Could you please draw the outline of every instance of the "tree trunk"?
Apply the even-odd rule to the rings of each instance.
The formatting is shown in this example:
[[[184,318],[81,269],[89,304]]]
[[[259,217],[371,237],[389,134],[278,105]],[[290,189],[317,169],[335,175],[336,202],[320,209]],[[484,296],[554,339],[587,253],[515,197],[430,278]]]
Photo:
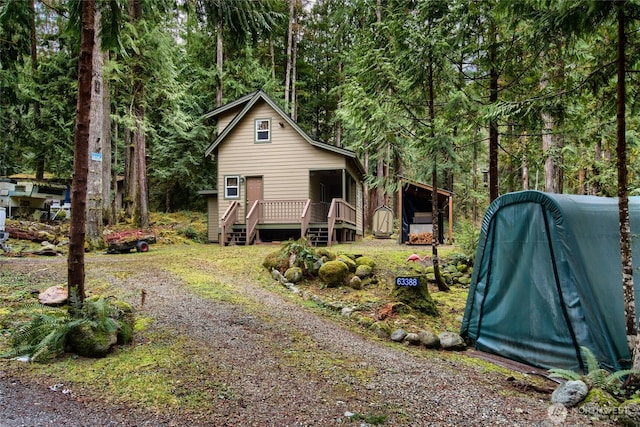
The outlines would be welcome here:
[[[109,160],[103,158],[104,153],[102,152],[104,115],[103,110],[103,68],[100,37],[101,14],[98,7],[95,12],[94,23],[94,43],[92,57],[92,91],[90,111],[89,150],[90,155],[87,185],[87,239],[90,249],[99,248],[103,246],[102,232],[103,224],[102,220],[103,206],[102,198],[103,194],[103,162]]]
[[[223,18],[219,17],[217,22],[216,41],[216,54],[217,76],[216,85],[217,83],[217,91],[216,102],[218,107],[222,105],[223,95],[223,82],[222,78],[223,68]]]
[[[136,123],[133,132],[134,157],[132,161],[135,165],[137,175],[134,177],[137,185],[137,197],[135,201],[137,205],[137,211],[134,209],[134,216],[138,225],[145,230],[148,226],[149,221],[148,198],[148,190],[146,172],[146,142],[143,124],[144,124],[145,109],[144,104],[144,82],[141,67],[139,67],[135,70],[134,83],[133,106]],[[133,18],[135,22],[139,21],[142,17],[142,0],[133,0]],[[143,56],[142,52],[138,51],[138,60],[141,61]]]
[[[90,112],[87,106],[91,104],[92,60],[92,56],[94,40],[94,16],[95,4],[94,0],[84,0],[82,4],[82,21],[81,42],[78,67],[78,92],[74,141],[74,170],[72,182],[71,213],[71,220],[68,259],[68,289],[69,295],[75,295],[78,303],[83,303],[85,296],[85,283],[84,250],[86,228],[87,178],[88,173]],[[72,314],[78,316],[77,307],[72,307]]]
[[[618,11],[618,34],[617,67],[617,142],[616,150],[617,158],[618,191],[620,234],[620,250],[622,262],[622,273],[626,332],[628,336],[635,336],[635,345],[631,350],[634,369],[640,369],[640,334],[637,325],[635,304],[631,239],[627,186],[628,176],[627,168],[625,107],[626,97],[625,70],[625,46],[626,42],[625,33],[625,16],[623,8],[619,6]]]
[[[291,66],[292,67],[291,74],[291,96],[290,94],[291,102],[291,118],[295,121],[297,121],[297,93],[296,89],[297,73],[297,56],[298,52],[297,37],[297,23],[295,23],[296,33],[293,39],[292,63]]]
[[[290,92],[292,61],[293,32],[294,23],[295,5],[296,0],[289,0],[289,15],[287,35],[287,51],[285,75],[285,85],[284,89],[285,105],[285,111],[289,113]]]
[[[110,91],[109,80],[103,74],[102,85],[103,112],[102,123],[102,189],[103,187],[102,199],[103,223],[107,223],[111,224],[115,223],[114,218],[114,213],[112,203],[112,188],[111,184],[112,162],[112,144],[111,131],[110,108]],[[109,63],[109,52],[103,52],[103,65]]]
[[[498,155],[498,129],[496,120],[492,119],[489,124],[489,184],[490,202],[493,202],[499,195],[499,190]],[[497,54],[495,45],[497,38],[495,24],[493,21],[490,25],[490,37],[491,45],[489,49],[490,73],[490,89],[489,104],[495,104],[498,99],[498,74],[495,63]]]
[[[437,148],[431,151],[433,156],[432,185],[432,260],[436,284],[439,290],[448,292],[449,288],[440,274],[438,248],[439,242],[439,222],[438,186],[437,157],[436,158]],[[435,97],[433,77],[433,65],[430,57],[428,68],[429,101],[430,135],[432,142],[435,138]]]
[[[555,140],[554,136],[555,122],[552,116],[548,112],[544,111],[541,114],[541,119],[543,124],[542,143],[542,150],[545,157],[544,171],[545,185],[545,192],[552,193],[557,193],[557,171],[555,155],[556,151],[554,141]],[[545,71],[542,76],[539,87],[542,92],[548,85],[548,75]]]

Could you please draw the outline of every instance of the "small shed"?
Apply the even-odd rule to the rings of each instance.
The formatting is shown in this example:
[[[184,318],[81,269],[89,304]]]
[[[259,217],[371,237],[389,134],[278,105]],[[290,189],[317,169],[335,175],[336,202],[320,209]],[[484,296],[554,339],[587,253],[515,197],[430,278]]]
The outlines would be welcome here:
[[[450,242],[453,236],[453,193],[447,190],[441,189],[436,190],[438,194],[437,198],[438,202],[435,210],[433,206],[433,187],[422,183],[405,178],[401,178],[398,193],[398,217],[401,221],[401,231],[399,238],[401,243],[411,243],[416,237],[432,233],[434,220],[438,220],[439,232],[439,242],[444,243],[444,219],[446,214],[448,222],[448,229],[447,234]]]
[[[374,211],[372,223],[372,231],[373,235],[377,238],[390,238],[394,231],[394,218],[393,211],[389,206],[384,205],[379,207]]]
[[[580,347],[588,348],[602,365],[611,370],[619,370],[630,365],[630,352],[626,337],[620,247],[618,199],[590,196],[551,194],[534,191],[524,191],[502,195],[490,205],[483,220],[461,333],[477,349],[546,369],[553,368],[584,370],[586,363]],[[640,197],[629,197],[629,210],[632,236],[640,233]],[[634,267],[635,299],[638,308],[640,272]],[[632,239],[633,260],[639,260],[640,239]]]

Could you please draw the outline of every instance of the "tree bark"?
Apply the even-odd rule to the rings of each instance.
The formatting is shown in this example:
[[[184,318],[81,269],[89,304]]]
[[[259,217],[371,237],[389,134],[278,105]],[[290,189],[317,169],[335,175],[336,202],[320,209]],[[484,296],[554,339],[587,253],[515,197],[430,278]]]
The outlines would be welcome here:
[[[102,201],[103,223],[115,224],[112,200],[112,187],[111,183],[112,165],[112,144],[111,131],[110,108],[110,91],[109,80],[103,74],[102,85],[103,112],[102,123],[102,166]],[[103,66],[109,62],[109,52],[103,52]],[[117,192],[113,192],[114,196]]]
[[[137,185],[137,197],[135,200],[137,207],[134,214],[137,223],[141,228],[146,229],[149,223],[148,190],[146,171],[146,142],[144,130],[144,118],[145,114],[144,99],[144,89],[145,89],[141,66],[137,66],[135,71],[134,82],[133,106],[136,123],[133,132],[134,157],[131,162],[135,163],[136,172],[135,181]],[[142,18],[142,0],[133,0],[133,19],[135,23]],[[138,61],[142,61],[142,52],[138,51]]]
[[[102,217],[103,211],[103,165],[104,160],[102,149],[104,136],[103,135],[104,114],[103,109],[103,68],[100,35],[101,15],[98,7],[95,12],[94,25],[94,41],[92,57],[92,91],[90,113],[89,148],[90,155],[87,188],[87,241],[91,249],[103,247],[102,231],[103,225]]]
[[[223,93],[223,83],[222,79],[223,67],[223,18],[220,16],[217,23],[216,40],[216,55],[217,77],[216,82],[217,86],[217,90],[216,101],[218,107],[222,105]]]
[[[439,290],[448,292],[449,288],[445,282],[440,272],[438,251],[439,241],[439,215],[438,192],[437,193],[438,185],[437,158],[437,148],[431,151],[433,156],[432,185],[432,260],[436,284]],[[430,127],[430,136],[432,140],[435,139],[435,95],[433,78],[433,65],[430,57],[428,68],[429,107]]]
[[[631,235],[629,213],[627,183],[628,178],[627,161],[625,108],[626,96],[625,71],[625,47],[626,43],[625,30],[625,16],[623,8],[619,6],[618,11],[617,83],[617,143],[616,147],[617,161],[618,191],[620,234],[620,250],[622,262],[622,273],[626,332],[628,336],[635,336],[635,346],[631,349],[634,369],[640,369],[640,335],[637,325],[635,303],[631,241]]]
[[[82,4],[82,21],[81,42],[78,69],[78,92],[74,141],[74,172],[72,182],[71,213],[70,240],[68,256],[68,289],[69,295],[75,295],[79,304],[84,302],[85,294],[84,248],[86,228],[86,207],[88,164],[89,158],[89,136],[90,116],[89,107],[91,103],[92,62],[92,58],[94,39],[94,16],[95,4],[94,0],[84,0]],[[72,307],[72,314],[78,316],[77,307]]]
[[[293,39],[294,16],[295,12],[295,4],[296,0],[289,0],[289,15],[287,35],[287,53],[285,75],[285,85],[284,89],[285,105],[285,111],[289,113],[290,91],[291,79],[292,61]]]
[[[491,120],[489,124],[489,188],[490,202],[493,202],[499,195],[498,153],[498,129],[496,120]],[[495,45],[497,37],[496,32],[495,23],[491,21],[490,28],[490,39],[491,45],[489,49],[490,73],[490,89],[489,104],[495,104],[498,99],[498,73],[495,65],[497,53]]]

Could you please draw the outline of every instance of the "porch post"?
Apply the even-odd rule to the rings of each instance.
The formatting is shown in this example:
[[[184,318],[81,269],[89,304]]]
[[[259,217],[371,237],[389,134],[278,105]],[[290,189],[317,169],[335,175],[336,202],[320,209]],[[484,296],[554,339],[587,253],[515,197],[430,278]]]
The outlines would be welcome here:
[[[449,242],[452,243],[452,236],[453,224],[452,226],[453,218],[453,211],[452,194],[450,194],[449,197],[449,228],[448,232],[449,234]]]
[[[342,198],[344,201],[348,201],[347,194],[346,189],[347,191],[346,182],[346,170],[344,169],[341,170],[342,176]]]

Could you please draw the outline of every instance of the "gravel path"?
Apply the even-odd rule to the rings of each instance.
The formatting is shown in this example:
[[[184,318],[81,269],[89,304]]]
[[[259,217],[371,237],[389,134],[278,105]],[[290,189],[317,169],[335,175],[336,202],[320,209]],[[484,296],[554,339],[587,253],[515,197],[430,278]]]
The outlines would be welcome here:
[[[145,269],[142,256],[91,257],[88,262],[87,276],[108,281],[135,300],[141,287],[147,292],[142,313],[155,318],[153,329],[190,336],[219,367],[211,375],[227,386],[225,395],[197,414],[188,414],[175,410],[160,412],[101,402],[99,392],[67,393],[50,390],[51,384],[28,379],[16,370],[16,362],[1,362],[0,367],[0,427],[56,425],[57,426],[302,426],[373,425],[374,419],[349,419],[350,414],[387,416],[383,425],[394,426],[551,426],[556,425],[548,415],[549,395],[533,392],[522,393],[511,386],[504,373],[488,371],[464,361],[465,357],[429,351],[416,355],[400,347],[369,339],[294,303],[289,299],[245,277],[223,272],[215,262],[191,260],[192,267],[207,276],[233,286],[244,302],[239,304],[207,300],[197,296],[165,269]],[[0,268],[63,277],[66,273],[66,259],[0,259]],[[577,410],[570,410],[562,425],[612,425],[582,416]]]

